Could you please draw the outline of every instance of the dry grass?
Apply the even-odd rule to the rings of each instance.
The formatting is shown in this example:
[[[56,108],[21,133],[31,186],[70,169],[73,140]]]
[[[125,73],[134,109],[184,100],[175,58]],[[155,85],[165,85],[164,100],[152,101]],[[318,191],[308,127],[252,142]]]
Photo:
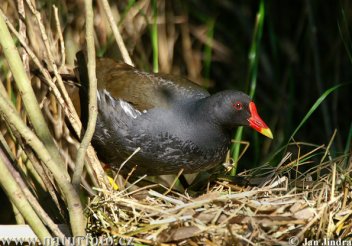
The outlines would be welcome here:
[[[291,163],[298,163],[300,160],[292,160],[285,158],[282,163],[281,168],[273,170],[262,178],[259,186],[238,186],[225,181],[218,181],[210,186],[205,193],[194,198],[186,193],[170,192],[164,187],[160,192],[155,191],[156,187],[143,187],[132,191],[127,189],[118,192],[114,191],[101,190],[100,195],[93,198],[88,204],[87,211],[89,218],[89,231],[95,235],[107,235],[133,239],[133,241],[148,244],[162,243],[170,245],[287,245],[289,240],[294,240],[332,238],[347,238],[352,233],[352,209],[350,184],[346,177],[352,172],[335,168],[342,165],[346,158],[341,158],[323,163],[305,173],[303,178],[297,178],[289,179],[285,170]],[[317,172],[326,173],[317,180],[313,181]],[[253,170],[239,176],[250,177]]]

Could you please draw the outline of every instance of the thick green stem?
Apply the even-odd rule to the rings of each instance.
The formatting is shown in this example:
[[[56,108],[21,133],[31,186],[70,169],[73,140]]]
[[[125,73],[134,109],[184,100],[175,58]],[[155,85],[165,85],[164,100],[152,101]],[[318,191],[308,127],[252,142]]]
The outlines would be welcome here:
[[[0,168],[1,172],[0,179],[0,183],[6,193],[12,202],[20,212],[21,214],[31,227],[34,232],[38,237],[41,242],[44,243],[46,238],[50,238],[51,236],[49,232],[27,200],[25,195],[6,166],[4,158],[3,152],[1,152],[0,157]]]
[[[78,190],[84,165],[84,161],[87,149],[94,134],[97,117],[97,90],[96,67],[94,37],[93,9],[92,4],[92,0],[85,0],[86,26],[86,38],[87,46],[88,62],[89,90],[89,100],[88,104],[89,108],[89,116],[86,131],[79,148],[76,159],[76,165],[74,173],[72,182],[78,192]]]
[[[44,144],[52,157],[62,170],[60,172],[66,173],[63,171],[64,167],[64,163],[62,159],[51,135],[48,127],[41,112],[39,105],[36,98],[29,79],[26,73],[22,62],[17,49],[12,38],[4,20],[2,16],[0,16],[0,43],[3,49],[5,56],[16,82],[17,87],[20,93],[24,103],[26,111],[33,126],[38,136]]]
[[[62,168],[57,165],[52,158],[45,146],[31,130],[27,126],[22,120],[17,111],[11,106],[11,102],[5,97],[0,93],[0,113],[8,124],[16,130],[26,142],[35,152],[38,157],[48,168],[52,173],[66,200],[66,205],[67,203],[70,219],[70,223],[72,230],[73,236],[85,236],[85,219],[83,214],[83,210],[80,202],[78,194],[70,182],[67,178],[68,174],[62,171]]]

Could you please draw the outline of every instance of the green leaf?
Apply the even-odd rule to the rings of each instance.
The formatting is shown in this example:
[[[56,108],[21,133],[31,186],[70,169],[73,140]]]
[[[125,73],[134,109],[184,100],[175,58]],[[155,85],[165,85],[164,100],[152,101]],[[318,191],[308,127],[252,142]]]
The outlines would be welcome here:
[[[325,99],[329,94],[337,89],[343,85],[344,84],[339,84],[325,91],[318,99],[310,109],[306,115],[304,117],[298,126],[292,134],[289,139],[290,140],[291,140],[303,125],[309,118],[312,114],[319,106]]]

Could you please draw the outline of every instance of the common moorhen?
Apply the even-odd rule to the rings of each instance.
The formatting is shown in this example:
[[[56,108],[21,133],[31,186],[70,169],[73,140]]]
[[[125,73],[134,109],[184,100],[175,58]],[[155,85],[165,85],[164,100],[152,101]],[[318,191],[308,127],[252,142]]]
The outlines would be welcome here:
[[[139,146],[141,150],[127,162],[122,169],[127,172],[136,167],[134,174],[161,175],[178,173],[182,168],[184,173],[192,173],[210,169],[223,161],[229,148],[234,129],[238,126],[249,126],[267,137],[272,138],[271,131],[259,116],[255,105],[247,94],[238,91],[228,90],[211,95],[203,88],[184,78],[172,75],[157,74],[144,72],[123,63],[118,63],[111,59],[103,58],[97,60],[96,67],[98,86],[98,115],[96,127],[92,142],[100,159],[113,167],[119,168],[122,162],[128,158]],[[81,83],[81,104],[86,105],[87,85],[87,73],[85,57],[80,51],[77,55],[78,70]],[[82,111],[83,123],[87,118],[87,112]]]

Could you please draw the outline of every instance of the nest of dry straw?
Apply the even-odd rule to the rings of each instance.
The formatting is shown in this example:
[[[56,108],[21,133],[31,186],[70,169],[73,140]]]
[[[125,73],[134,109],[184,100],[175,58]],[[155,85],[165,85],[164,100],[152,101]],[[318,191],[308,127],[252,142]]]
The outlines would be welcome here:
[[[95,235],[114,236],[118,238],[129,239],[136,243],[171,245],[284,245],[297,245],[305,239],[346,238],[352,233],[352,208],[351,201],[352,193],[349,185],[345,179],[347,172],[336,169],[345,159],[340,158],[336,160],[325,162],[293,179],[288,178],[287,171],[288,165],[282,163],[281,167],[271,171],[271,174],[263,178],[260,186],[249,186],[243,187],[234,185],[226,181],[217,182],[209,187],[203,195],[192,197],[187,194],[167,190],[158,192],[147,186],[132,191],[128,188],[118,191],[100,190],[100,194],[90,201],[87,210],[89,217],[89,231]],[[324,172],[317,181],[311,181],[312,177],[316,176],[318,172]],[[239,175],[248,177],[252,174],[253,170]],[[291,167],[300,160],[296,160],[289,163]]]

